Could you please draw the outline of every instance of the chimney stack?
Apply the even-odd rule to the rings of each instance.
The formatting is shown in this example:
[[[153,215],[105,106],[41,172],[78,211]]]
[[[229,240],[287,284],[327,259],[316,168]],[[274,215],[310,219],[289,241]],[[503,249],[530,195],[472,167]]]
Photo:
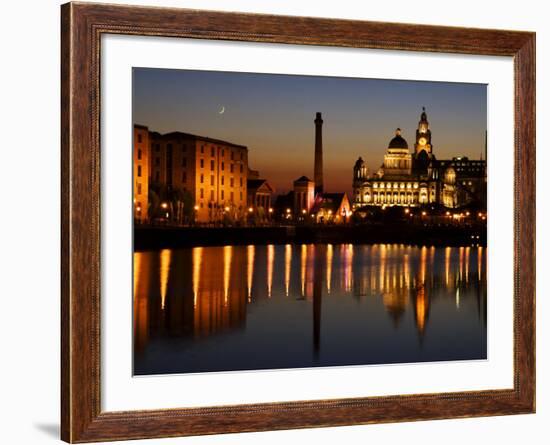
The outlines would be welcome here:
[[[322,193],[323,191],[323,155],[322,132],[322,127],[323,121],[321,116],[321,112],[317,112],[315,120],[315,147],[314,170],[315,194]]]

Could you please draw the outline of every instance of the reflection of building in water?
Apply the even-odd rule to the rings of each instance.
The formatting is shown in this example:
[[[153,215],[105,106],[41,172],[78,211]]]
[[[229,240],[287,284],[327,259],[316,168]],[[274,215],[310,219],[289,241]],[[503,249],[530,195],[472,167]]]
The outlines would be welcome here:
[[[450,248],[440,249],[393,245],[343,245],[305,244],[294,247],[289,244],[282,246],[252,246],[199,247],[178,252],[167,250],[134,254],[134,335],[136,351],[142,351],[148,341],[160,336],[183,336],[199,338],[241,328],[245,325],[248,304],[253,304],[269,294],[275,300],[289,294],[306,299],[308,304],[312,304],[313,340],[315,347],[319,347],[321,335],[321,304],[325,285],[326,289],[325,311],[344,294],[353,294],[359,304],[368,299],[382,305],[392,323],[397,326],[404,320],[414,320],[421,339],[428,331],[430,312],[435,300],[443,298],[456,300],[456,312],[469,308],[477,311],[480,319],[486,319],[485,248]]]

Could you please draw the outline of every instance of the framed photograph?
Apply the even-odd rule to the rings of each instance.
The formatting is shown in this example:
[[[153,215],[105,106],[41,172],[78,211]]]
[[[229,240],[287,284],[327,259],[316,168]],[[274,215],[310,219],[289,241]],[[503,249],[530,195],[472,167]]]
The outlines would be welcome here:
[[[450,418],[534,413],[535,403],[535,33],[98,4],[68,3],[62,6],[62,309],[62,439],[71,443]]]

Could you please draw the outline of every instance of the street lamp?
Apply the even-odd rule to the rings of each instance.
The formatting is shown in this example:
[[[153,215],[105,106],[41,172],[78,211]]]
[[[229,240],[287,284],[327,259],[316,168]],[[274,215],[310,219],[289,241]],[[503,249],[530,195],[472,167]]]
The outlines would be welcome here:
[[[167,209],[168,205],[166,202],[163,202],[161,205],[161,206],[163,209]]]

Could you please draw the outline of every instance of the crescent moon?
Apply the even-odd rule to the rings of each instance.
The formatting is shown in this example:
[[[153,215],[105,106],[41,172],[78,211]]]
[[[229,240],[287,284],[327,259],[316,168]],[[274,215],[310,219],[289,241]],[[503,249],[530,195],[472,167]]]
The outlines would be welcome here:
[[[223,105],[221,109],[219,112],[219,114],[224,114],[225,110],[225,108]]]

